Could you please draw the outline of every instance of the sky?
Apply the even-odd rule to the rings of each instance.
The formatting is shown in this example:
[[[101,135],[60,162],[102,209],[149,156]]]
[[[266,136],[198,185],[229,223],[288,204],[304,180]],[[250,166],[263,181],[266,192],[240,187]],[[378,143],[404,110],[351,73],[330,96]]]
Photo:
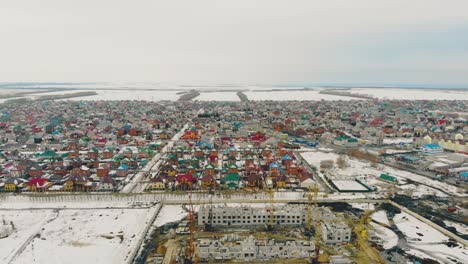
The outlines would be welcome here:
[[[325,0],[188,0],[184,1],[134,0],[1,0],[0,5],[0,82],[134,82],[245,84],[297,84],[404,85],[419,84],[431,86],[468,86],[468,0]]]

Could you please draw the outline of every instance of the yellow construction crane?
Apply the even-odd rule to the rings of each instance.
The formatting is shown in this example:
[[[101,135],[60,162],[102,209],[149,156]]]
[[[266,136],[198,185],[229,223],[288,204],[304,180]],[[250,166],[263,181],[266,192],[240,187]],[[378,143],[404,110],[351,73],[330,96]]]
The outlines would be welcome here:
[[[274,228],[275,221],[274,220],[274,193],[275,195],[273,188],[270,188],[269,193],[270,201],[269,218],[269,222],[268,229],[270,230]]]
[[[370,216],[373,211],[366,210],[362,215],[360,219],[359,224],[354,228],[354,232],[356,235],[356,240],[358,252],[357,259],[357,263],[360,264],[374,263],[377,264],[385,264],[385,262],[377,250],[370,245],[368,239],[368,234],[370,227],[371,218]]]
[[[312,188],[309,188],[308,191],[308,198],[307,211],[306,222],[306,226],[307,230],[306,231],[310,233],[312,229],[312,213],[313,199]]]
[[[195,232],[195,224],[193,204],[192,202],[191,195],[189,195],[189,239],[188,244],[186,248],[186,259],[190,261],[192,263],[196,263],[195,250],[194,234]]]
[[[314,193],[314,198],[315,218],[315,238],[316,256],[320,258],[319,255],[320,251],[321,239],[321,221],[320,216],[321,218],[320,212],[318,206],[318,185],[316,184],[315,183],[313,191]]]

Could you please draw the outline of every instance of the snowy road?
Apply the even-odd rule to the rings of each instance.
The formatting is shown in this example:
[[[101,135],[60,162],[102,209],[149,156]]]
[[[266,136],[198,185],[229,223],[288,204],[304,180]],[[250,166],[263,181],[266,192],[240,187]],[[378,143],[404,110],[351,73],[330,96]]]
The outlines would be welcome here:
[[[178,141],[188,127],[190,125],[185,124],[183,128],[176,134],[172,138],[165,147],[164,146],[160,153],[156,154],[150,162],[144,167],[142,171],[138,172],[131,180],[121,191],[123,193],[140,193],[144,191],[148,183],[141,182],[145,180],[149,175],[149,171],[157,171],[162,164],[163,160],[162,157],[166,156],[168,151],[170,151],[174,145],[175,142]]]

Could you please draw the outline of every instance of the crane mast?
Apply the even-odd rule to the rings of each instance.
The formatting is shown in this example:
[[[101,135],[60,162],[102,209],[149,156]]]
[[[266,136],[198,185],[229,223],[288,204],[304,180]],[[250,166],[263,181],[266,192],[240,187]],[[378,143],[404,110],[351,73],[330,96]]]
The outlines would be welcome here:
[[[188,244],[186,248],[186,259],[190,261],[191,262],[191,264],[194,259],[195,252],[194,233],[195,233],[194,212],[191,196],[189,196],[189,239]]]

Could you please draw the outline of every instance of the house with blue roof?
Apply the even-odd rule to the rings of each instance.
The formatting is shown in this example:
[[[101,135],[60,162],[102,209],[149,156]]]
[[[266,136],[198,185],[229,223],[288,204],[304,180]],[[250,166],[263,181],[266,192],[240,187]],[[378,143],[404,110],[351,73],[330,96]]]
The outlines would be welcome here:
[[[281,159],[282,164],[286,166],[288,169],[293,163],[293,159],[287,152]]]
[[[129,169],[127,165],[126,164],[122,164],[117,168],[117,172],[116,173],[118,177],[126,177],[128,174],[128,169]]]
[[[285,154],[282,158],[283,162],[285,160],[292,160],[292,159],[289,154]]]
[[[280,174],[280,167],[276,162],[272,162],[269,166],[270,176],[279,176]]]
[[[279,169],[279,165],[275,162],[271,162],[273,163],[269,164],[269,168],[272,169]]]
[[[461,172],[459,175],[460,179],[466,182],[468,181],[468,171],[464,171],[466,172]]]
[[[430,155],[443,153],[444,151],[442,147],[438,144],[426,144],[422,146],[422,153],[425,154]]]

